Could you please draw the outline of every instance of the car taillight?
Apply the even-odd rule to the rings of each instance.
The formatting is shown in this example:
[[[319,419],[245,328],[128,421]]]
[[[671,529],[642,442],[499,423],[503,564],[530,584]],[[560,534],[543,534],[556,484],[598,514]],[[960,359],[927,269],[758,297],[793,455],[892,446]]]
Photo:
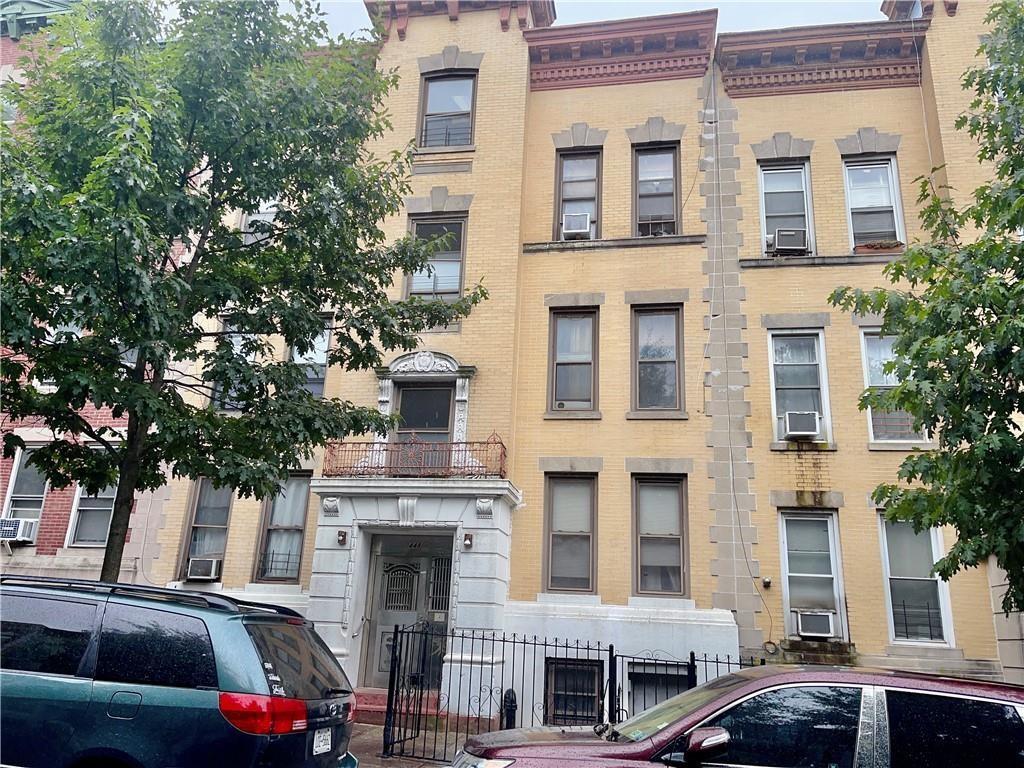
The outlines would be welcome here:
[[[305,701],[299,699],[228,692],[220,692],[219,697],[219,709],[225,719],[240,731],[256,735],[266,735],[283,734],[307,730],[307,714]]]

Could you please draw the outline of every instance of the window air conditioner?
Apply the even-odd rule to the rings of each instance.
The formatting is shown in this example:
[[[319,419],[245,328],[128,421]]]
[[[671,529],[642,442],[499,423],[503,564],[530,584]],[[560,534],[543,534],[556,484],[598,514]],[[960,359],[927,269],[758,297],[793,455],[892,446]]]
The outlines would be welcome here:
[[[188,581],[212,581],[217,579],[220,575],[221,559],[217,558],[189,558],[186,579]]]
[[[785,412],[784,417],[784,431],[786,440],[813,438],[819,434],[819,414],[815,412]]]
[[[34,519],[18,518],[2,518],[0,521],[0,541],[15,542],[34,542],[35,540],[38,528],[38,520]]]
[[[562,230],[563,239],[569,240],[574,239],[590,239],[590,232],[591,222],[589,213],[563,213]]]
[[[803,637],[813,637],[830,638],[834,636],[834,614],[830,612],[813,612],[797,611],[797,634]]]
[[[807,242],[807,229],[776,229],[774,234],[768,237],[767,251],[770,253],[806,253],[808,249]]]

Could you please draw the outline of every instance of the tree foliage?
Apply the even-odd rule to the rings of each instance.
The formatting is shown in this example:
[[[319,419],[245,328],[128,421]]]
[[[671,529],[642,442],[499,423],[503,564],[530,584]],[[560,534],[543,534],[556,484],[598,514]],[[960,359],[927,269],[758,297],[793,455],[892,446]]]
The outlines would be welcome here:
[[[166,475],[210,479],[259,498],[274,493],[289,471],[331,438],[389,429],[389,421],[375,410],[338,399],[317,399],[304,389],[306,368],[275,353],[272,344],[306,354],[327,323],[333,336],[329,364],[359,371],[381,365],[389,351],[415,349],[419,332],[463,318],[486,294],[479,285],[457,302],[388,299],[397,275],[421,271],[440,242],[386,239],[381,222],[401,209],[409,168],[407,151],[376,156],[370,149],[390,128],[383,102],[397,78],[375,68],[376,43],[332,37],[314,4],[301,0],[286,14],[275,0],[181,0],[171,21],[157,0],[86,2],[48,27],[46,45],[24,63],[26,84],[7,93],[21,114],[17,126],[0,137],[3,251],[0,379],[6,456],[25,443],[8,428],[21,423],[43,424],[54,437],[30,455],[56,487],[78,481],[89,493],[118,482],[102,576],[116,580],[134,493],[164,484]],[[240,231],[232,211],[250,215],[276,200],[277,216]],[[102,426],[82,413],[92,407],[127,420],[127,428]],[[227,414],[209,405],[213,392],[229,393],[238,410]]]
[[[882,333],[894,336],[895,361],[887,367],[902,382],[891,391],[865,391],[860,408],[903,409],[912,415],[918,428],[928,430],[937,444],[937,450],[911,453],[901,464],[898,484],[883,484],[873,494],[890,519],[911,521],[918,531],[934,526],[953,526],[959,538],[934,569],[944,579],[993,555],[1008,575],[1009,587],[1002,604],[1006,611],[1024,609],[1024,258],[1024,28],[1024,6],[1014,0],[995,3],[988,17],[993,32],[980,47],[987,64],[965,73],[962,86],[976,93],[969,110],[957,123],[979,143],[979,159],[993,168],[993,180],[978,189],[965,205],[956,206],[948,190],[921,179],[922,220],[931,237],[930,243],[915,245],[884,270],[893,287],[864,290],[841,287],[830,296],[833,304],[861,314],[880,313],[883,317]]]

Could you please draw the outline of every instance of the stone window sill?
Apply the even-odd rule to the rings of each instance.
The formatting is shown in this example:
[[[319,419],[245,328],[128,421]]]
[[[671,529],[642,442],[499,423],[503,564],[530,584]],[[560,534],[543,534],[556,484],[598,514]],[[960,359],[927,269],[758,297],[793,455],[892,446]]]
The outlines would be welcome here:
[[[433,157],[438,155],[471,153],[475,151],[475,144],[468,145],[431,147],[416,147],[413,152],[414,158],[421,156],[428,156]]]
[[[639,247],[650,247],[680,245],[698,245],[705,242],[706,236],[702,234],[677,235],[654,237],[636,237],[584,240],[552,241],[525,243],[523,247],[523,253],[561,252],[587,250]]]
[[[868,451],[909,452],[916,449],[921,450],[933,450],[938,447],[935,443],[923,441],[870,441],[868,444]]]
[[[549,420],[599,420],[603,417],[600,411],[562,411],[558,412],[552,411],[548,411],[544,413],[544,419]]]
[[[884,253],[852,254],[848,253],[832,256],[805,255],[801,256],[762,256],[750,258],[739,258],[739,264],[741,268],[813,267],[889,263],[895,259],[900,253]]]
[[[676,410],[630,410],[625,413],[626,420],[688,420],[688,412]]]
[[[795,453],[802,452],[832,452],[837,451],[837,444],[833,442],[817,441],[774,441],[770,443],[770,451]]]

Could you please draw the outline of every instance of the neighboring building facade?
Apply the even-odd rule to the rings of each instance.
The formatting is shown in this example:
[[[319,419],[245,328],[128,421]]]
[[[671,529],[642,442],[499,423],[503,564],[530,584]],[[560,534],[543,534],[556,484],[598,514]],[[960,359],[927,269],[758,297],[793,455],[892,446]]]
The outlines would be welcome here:
[[[53,439],[53,433],[40,422],[12,422],[0,412],[4,432],[13,432],[25,439],[26,447],[11,458],[0,456],[0,499],[3,505],[0,519],[0,572],[71,578],[97,578],[100,572],[113,504],[115,487],[110,487],[92,497],[76,485],[61,489],[51,488],[38,470],[25,462],[32,449]],[[70,10],[72,3],[58,0],[4,0],[0,5],[0,81],[20,82],[19,59],[26,54],[35,35],[41,34],[51,19]],[[148,565],[158,553],[156,539],[165,489],[155,492],[138,494],[125,548],[120,580],[133,583],[148,583]],[[114,418],[109,411],[100,411],[89,406],[81,414],[91,426],[127,427],[127,418]],[[4,105],[4,122],[14,122],[16,114],[11,106]]]
[[[404,214],[385,222],[389,234],[451,232],[450,249],[436,256],[434,274],[402,277],[394,293],[452,296],[482,279],[491,297],[458,326],[425,333],[418,351],[396,356],[374,375],[327,369],[321,349],[310,358],[310,388],[401,415],[396,434],[333,446],[290,480],[281,496],[261,504],[199,482],[171,481],[154,535],[160,555],[147,570],[151,580],[290,604],[307,613],[359,686],[385,686],[391,626],[416,622],[613,643],[621,653],[753,653],[775,659],[848,661],[997,676],[1000,668],[986,569],[965,572],[945,585],[928,574],[953,534],[885,523],[869,499],[875,484],[892,478],[907,451],[928,446],[900,414],[860,413],[856,402],[863,387],[892,385],[881,367],[889,350],[874,318],[852,317],[829,307],[827,296],[837,285],[882,285],[882,268],[905,244],[920,237],[914,180],[945,161],[951,186],[970,191],[985,179],[969,138],[952,127],[969,100],[958,84],[984,33],[984,4],[886,2],[889,21],[716,35],[716,11],[558,27],[552,1],[368,3],[388,29],[379,64],[402,79],[389,104],[394,130],[373,149],[386,152],[415,141],[412,186]]]

